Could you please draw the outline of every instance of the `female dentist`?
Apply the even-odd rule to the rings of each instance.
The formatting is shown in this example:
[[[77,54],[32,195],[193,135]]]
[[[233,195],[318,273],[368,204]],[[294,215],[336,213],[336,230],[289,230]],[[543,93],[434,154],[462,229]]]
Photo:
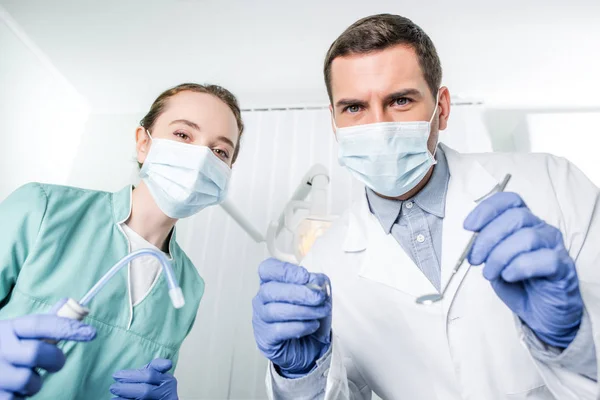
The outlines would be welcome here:
[[[176,242],[175,223],[223,200],[226,193],[232,165],[237,158],[243,127],[239,106],[233,94],[221,87],[212,85],[182,84],[166,91],[158,97],[136,131],[137,160],[141,167],[141,182],[137,187],[128,186],[116,193],[111,193],[36,183],[27,184],[14,192],[0,206],[0,219],[3,228],[0,232],[0,398],[32,397],[41,390],[42,380],[37,368],[43,368],[43,389],[35,399],[105,399],[109,391],[121,398],[176,398],[176,380],[167,372],[175,366],[180,346],[192,327],[205,284],[194,266]],[[170,259],[186,300],[185,308],[175,309],[170,305],[167,284],[156,258],[139,258],[117,274],[90,303],[91,311],[84,324],[44,314],[62,297],[81,298],[115,262],[131,252],[144,248],[160,249]],[[44,342],[42,338],[69,340],[57,346]],[[130,369],[144,365],[148,366],[140,373]],[[89,341],[95,339],[85,345],[77,345],[74,341]]]

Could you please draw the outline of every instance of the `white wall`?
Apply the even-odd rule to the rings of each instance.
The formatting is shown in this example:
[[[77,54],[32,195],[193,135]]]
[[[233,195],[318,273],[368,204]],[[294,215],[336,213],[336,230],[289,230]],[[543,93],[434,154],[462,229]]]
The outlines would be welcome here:
[[[138,126],[141,116],[136,114],[91,114],[85,126],[85,133],[82,137],[78,147],[74,152],[74,158],[72,167],[69,172],[67,184],[80,187],[99,190],[116,191],[128,184],[137,182],[138,169],[135,154],[135,131]]]
[[[34,45],[18,29],[10,18],[4,18],[0,7],[0,181],[0,200],[19,186],[29,181],[41,181],[62,184],[66,183],[79,143],[88,114],[88,107],[85,102],[74,90],[53,68]]]
[[[554,154],[566,158],[579,167],[596,185],[600,186],[600,164],[598,160],[598,150],[600,146],[600,126],[597,122],[600,116],[600,107],[570,107],[566,106],[562,108],[523,108],[487,109],[484,114],[485,123],[489,129],[494,151],[542,152]]]
[[[551,112],[540,112],[528,114],[527,118],[529,130],[529,136],[530,146],[533,151],[551,153],[568,159],[576,164],[596,185],[600,188],[600,161],[599,157],[600,143],[600,126],[598,122],[600,118],[600,108],[594,111],[561,113]]]
[[[431,0],[424,2],[409,0],[304,0],[300,2],[268,0],[230,0],[210,1],[188,0],[112,0],[96,1],[56,0],[0,0],[31,36],[47,53],[61,70],[91,102],[95,112],[139,112],[150,98],[166,87],[186,80],[218,82],[233,90],[240,98],[244,106],[319,103],[326,101],[321,69],[324,55],[331,42],[351,23],[364,16],[384,12],[402,14],[412,19],[429,34],[437,46],[445,72],[445,82],[455,94],[484,98],[488,105],[508,107],[561,106],[600,104],[600,99],[594,94],[600,92],[598,45],[600,34],[600,0],[506,0],[500,1],[462,0]]]

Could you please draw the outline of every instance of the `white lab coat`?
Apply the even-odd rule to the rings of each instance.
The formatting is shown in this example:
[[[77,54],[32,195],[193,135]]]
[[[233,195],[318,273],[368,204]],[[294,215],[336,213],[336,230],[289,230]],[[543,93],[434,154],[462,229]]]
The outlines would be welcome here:
[[[534,359],[522,339],[523,333],[519,320],[497,296],[488,281],[483,278],[480,267],[473,267],[467,275],[467,263],[455,276],[443,302],[429,306],[416,305],[415,298],[436,290],[391,235],[386,234],[370,212],[364,195],[315,245],[303,263],[310,271],[326,273],[332,281],[333,305],[333,338],[331,366],[327,376],[326,399],[371,399],[371,389],[384,399],[424,399],[431,400],[474,399],[599,399],[596,382],[564,369],[547,365]],[[596,350],[600,350],[600,191],[577,169],[566,160],[546,154],[461,154],[444,146],[451,177],[447,192],[442,245],[442,286],[447,282],[451,271],[471,236],[462,226],[465,218],[481,199],[492,192],[507,172],[513,174],[506,190],[519,193],[535,214],[562,231],[566,247],[576,263],[582,296],[591,319]],[[266,382],[269,396],[273,398],[271,367]]]

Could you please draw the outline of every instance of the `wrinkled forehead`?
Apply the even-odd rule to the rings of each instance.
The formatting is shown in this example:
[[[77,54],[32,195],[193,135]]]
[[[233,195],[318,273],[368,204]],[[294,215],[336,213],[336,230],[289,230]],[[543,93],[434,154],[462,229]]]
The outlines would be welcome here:
[[[344,97],[370,97],[375,94],[387,95],[391,93],[409,88],[415,88],[425,94],[428,87],[416,53],[410,46],[398,45],[383,50],[362,54],[353,54],[335,58],[331,66],[331,86],[334,103],[338,99]]]

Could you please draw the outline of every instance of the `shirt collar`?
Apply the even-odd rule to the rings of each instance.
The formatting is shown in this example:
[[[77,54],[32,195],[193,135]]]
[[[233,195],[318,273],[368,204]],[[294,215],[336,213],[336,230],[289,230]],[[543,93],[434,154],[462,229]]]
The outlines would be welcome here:
[[[123,223],[130,218],[132,208],[132,192],[134,188],[133,185],[128,185],[117,192],[111,193],[111,196],[113,208],[113,217],[117,226]],[[174,226],[168,239],[169,241],[169,254],[173,255],[173,247],[176,242],[176,230]]]
[[[377,195],[371,188],[366,188],[366,195],[369,208],[371,212],[379,221],[384,231],[388,234],[390,233],[392,228],[400,213],[403,201],[399,200],[386,199]]]
[[[442,149],[439,146],[436,155],[437,163],[433,170],[432,176],[426,186],[418,193],[412,199],[421,209],[440,218],[444,218],[445,214],[445,200],[450,176],[446,157]]]
[[[443,219],[445,215],[445,200],[450,176],[447,161],[444,152],[439,146],[436,155],[437,163],[434,168],[429,181],[425,187],[411,199],[419,207],[424,211]],[[379,196],[370,188],[366,188],[366,195],[369,208],[372,214],[376,216],[385,232],[389,234],[401,211],[403,201],[383,198]]]

